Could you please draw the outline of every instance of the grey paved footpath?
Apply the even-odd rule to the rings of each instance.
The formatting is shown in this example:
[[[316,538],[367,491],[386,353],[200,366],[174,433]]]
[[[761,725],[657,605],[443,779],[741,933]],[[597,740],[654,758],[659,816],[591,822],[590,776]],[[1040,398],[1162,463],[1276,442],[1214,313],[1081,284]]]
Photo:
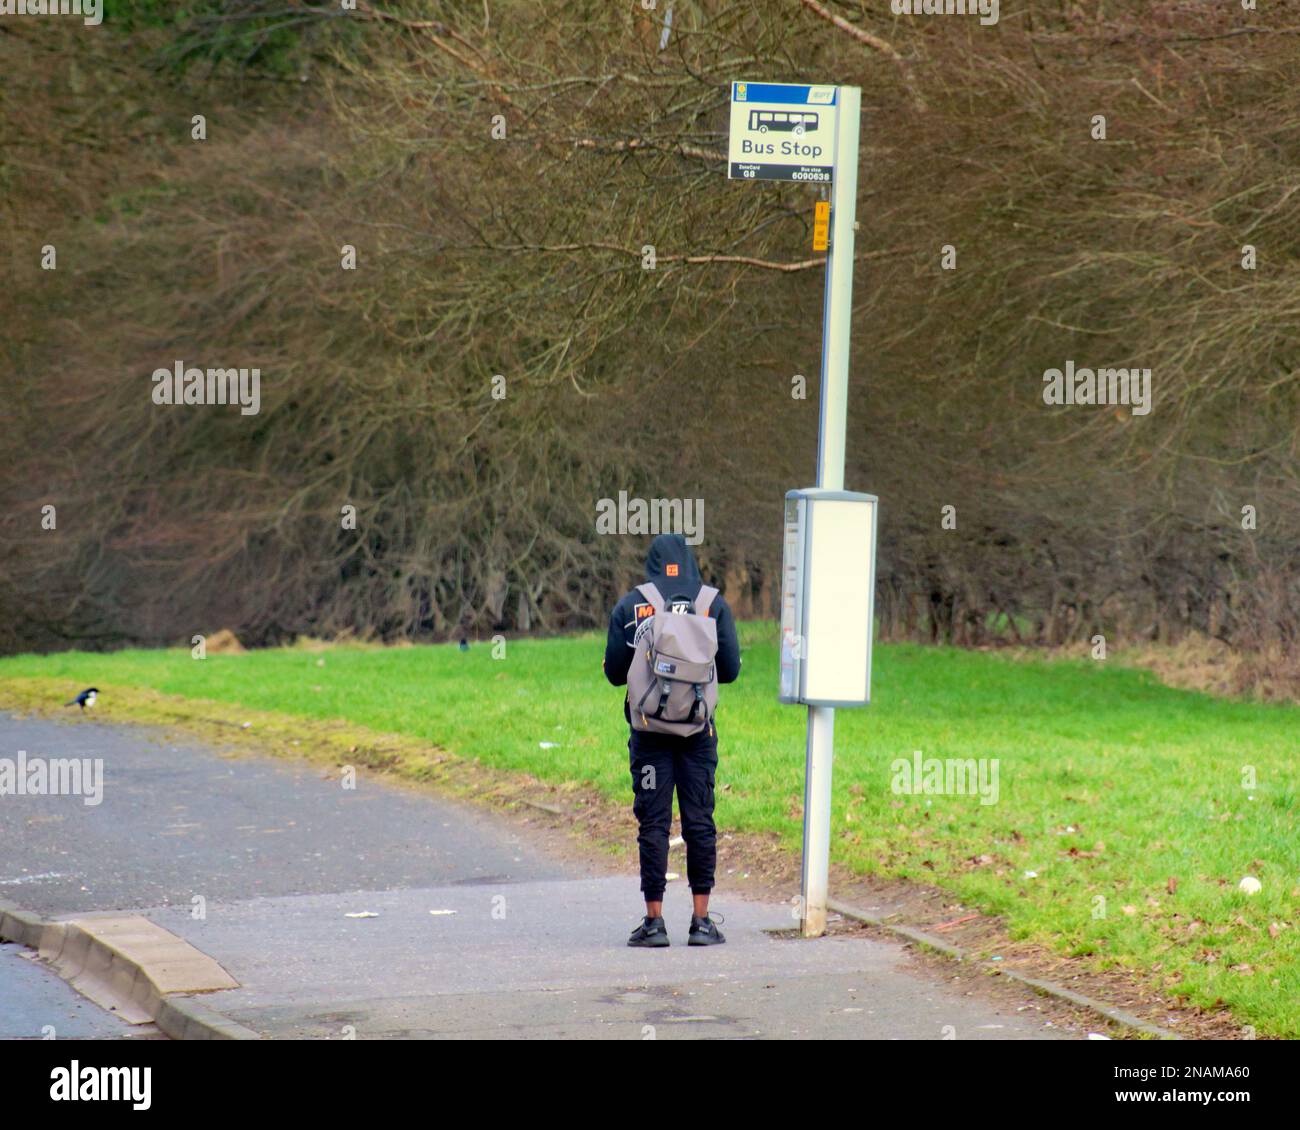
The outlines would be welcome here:
[[[285,1038],[823,1038],[964,1039],[1083,1038],[1046,1024],[1031,995],[1002,1005],[934,979],[898,945],[855,935],[810,942],[765,932],[792,926],[789,906],[714,896],[729,943],[715,948],[688,947],[689,892],[673,882],[665,901],[672,948],[640,952],[624,945],[639,908],[634,875],[590,876],[552,857],[492,813],[362,776],[351,793],[317,767],[270,759],[228,758],[201,747],[160,742],[154,732],[129,727],[22,720],[0,715],[0,757],[93,757],[106,763],[103,802],[89,807],[76,797],[0,797],[0,897],[53,917],[131,909],[184,937],[225,966],[242,987],[201,997],[204,1003],[266,1036]],[[0,963],[0,1003],[17,983],[8,963]],[[205,899],[206,918],[191,916],[193,897]]]

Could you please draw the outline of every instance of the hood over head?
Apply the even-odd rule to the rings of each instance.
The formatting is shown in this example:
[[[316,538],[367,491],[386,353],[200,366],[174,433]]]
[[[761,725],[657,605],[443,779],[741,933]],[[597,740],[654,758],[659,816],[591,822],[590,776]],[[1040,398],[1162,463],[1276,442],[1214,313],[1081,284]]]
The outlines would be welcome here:
[[[675,580],[700,581],[700,572],[692,551],[682,534],[665,533],[656,537],[649,548],[646,560],[646,572],[649,579],[668,576],[667,565],[676,564],[678,568]]]

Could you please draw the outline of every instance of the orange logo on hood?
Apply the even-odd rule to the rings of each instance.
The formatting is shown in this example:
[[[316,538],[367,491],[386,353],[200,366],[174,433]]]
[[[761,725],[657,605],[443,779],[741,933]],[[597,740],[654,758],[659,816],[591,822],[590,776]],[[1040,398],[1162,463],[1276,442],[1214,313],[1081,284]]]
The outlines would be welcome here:
[[[675,563],[671,563],[666,566],[665,575],[669,577],[677,577],[679,574],[679,565]]]

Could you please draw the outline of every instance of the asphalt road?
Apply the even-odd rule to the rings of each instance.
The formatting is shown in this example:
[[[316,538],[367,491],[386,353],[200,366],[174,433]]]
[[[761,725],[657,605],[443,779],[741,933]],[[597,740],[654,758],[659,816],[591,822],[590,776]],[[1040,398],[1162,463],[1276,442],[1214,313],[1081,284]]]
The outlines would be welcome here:
[[[154,732],[128,727],[14,719],[0,714],[0,757],[89,757],[104,761],[103,803],[91,806],[76,796],[0,798],[0,896],[53,918],[107,910],[137,910],[221,962],[242,987],[202,996],[203,1002],[269,1038],[824,1038],[942,1039],[1083,1038],[1085,1032],[1052,1026],[1036,997],[994,1000],[934,979],[899,945],[855,935],[808,941],[769,933],[792,926],[790,906],[715,896],[729,944],[711,949],[685,946],[690,892],[673,882],[664,901],[673,947],[657,951],[630,950],[624,941],[640,910],[634,874],[583,874],[492,813],[362,776],[352,792],[319,768],[270,758],[225,757],[203,747],[160,742]],[[31,991],[21,957],[0,961],[0,1003]],[[33,1013],[23,1004],[16,1024],[30,1030]]]
[[[31,952],[12,944],[0,944],[0,1039],[103,1039],[126,1038],[138,1034],[127,1024],[80,995],[53,971],[31,958]]]

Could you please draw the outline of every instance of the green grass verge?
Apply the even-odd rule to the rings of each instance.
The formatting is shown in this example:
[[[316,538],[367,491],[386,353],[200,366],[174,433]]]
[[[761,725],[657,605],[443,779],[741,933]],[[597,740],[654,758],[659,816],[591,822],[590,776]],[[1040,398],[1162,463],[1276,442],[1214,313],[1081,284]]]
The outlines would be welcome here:
[[[1261,1035],[1300,1037],[1300,926],[1294,921],[1300,878],[1295,747],[1300,708],[1233,702],[1167,688],[1144,672],[1092,661],[1012,661],[996,655],[888,644],[877,649],[872,707],[837,712],[833,859],[858,872],[937,884],[984,911],[1005,916],[1012,937],[1049,944],[1061,952],[1143,972],[1162,990],[1210,1008],[1222,1002]],[[95,683],[110,714],[115,684],[321,720],[336,720],[426,741],[489,765],[555,782],[584,781],[622,803],[630,792],[621,697],[600,675],[601,638],[590,634],[557,639],[511,641],[499,660],[485,642],[462,654],[455,646],[291,648],[195,660],[183,649],[0,659],[0,700],[5,678],[63,678],[70,692]],[[744,625],[745,665],[739,683],[722,689],[718,822],[737,831],[774,832],[799,851],[805,711],[776,703],[776,637],[773,625]],[[984,805],[976,795],[904,795],[893,790],[893,763],[918,751],[928,758],[997,759],[998,802]],[[1236,888],[1247,873],[1262,881],[1263,891],[1251,898]]]

